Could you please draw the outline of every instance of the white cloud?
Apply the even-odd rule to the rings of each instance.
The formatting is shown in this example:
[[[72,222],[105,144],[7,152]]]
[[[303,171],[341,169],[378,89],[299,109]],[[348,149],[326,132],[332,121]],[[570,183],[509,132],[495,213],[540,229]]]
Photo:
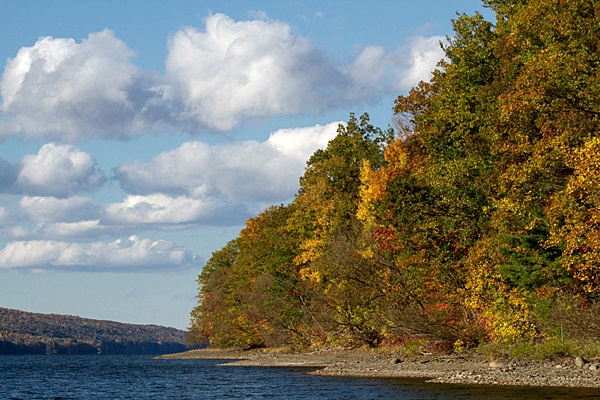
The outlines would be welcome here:
[[[148,122],[153,120],[152,105],[159,101],[163,93],[156,79],[152,79],[151,74],[140,71],[131,61],[134,53],[109,30],[91,34],[79,44],[72,39],[42,37],[31,47],[22,47],[13,60],[8,60],[0,86],[3,101],[2,112],[7,116],[0,126],[0,137],[20,133],[30,137],[48,134],[65,139],[82,139],[98,135],[124,137],[140,134],[141,128],[148,128]]]
[[[16,185],[21,192],[34,195],[64,197],[83,191],[88,191],[99,187],[105,180],[103,173],[97,169],[95,160],[87,153],[71,145],[61,145],[49,143],[43,146],[36,155],[28,155],[23,158],[22,167],[18,174]]]
[[[0,252],[0,268],[54,269],[52,268],[84,270],[112,269],[123,270],[144,270],[167,269],[189,267],[196,263],[196,257],[188,250],[176,246],[171,242],[160,240],[156,241],[149,239],[132,236],[127,239],[120,239],[113,242],[72,243],[48,240],[24,241],[16,241],[8,243]]]
[[[203,205],[188,206],[190,214],[205,207],[204,202],[209,205],[223,203],[233,206],[242,205],[253,212],[261,210],[267,203],[284,202],[292,197],[298,189],[298,181],[303,172],[307,160],[318,148],[325,148],[329,140],[335,137],[339,121],[322,126],[318,125],[310,128],[284,129],[275,132],[264,142],[249,141],[240,143],[212,146],[198,141],[188,142],[173,150],[162,153],[146,164],[136,162],[122,165],[115,170],[115,177],[130,192],[141,194],[163,193],[178,196],[184,195],[190,198],[203,200]]]
[[[429,81],[439,61],[446,57],[440,45],[445,39],[439,36],[431,37],[411,37],[405,45],[392,52],[387,52],[383,47],[375,46],[368,46],[364,48],[349,67],[347,73],[353,83],[348,89],[348,98],[364,98],[370,100],[376,100],[383,93],[391,89],[397,91],[405,91],[417,85],[421,80]]]
[[[195,224],[214,220],[214,215],[222,206],[213,202],[199,199],[194,199],[184,196],[172,197],[162,194],[153,194],[148,196],[134,195],[129,195],[123,202],[110,204],[106,206],[104,222],[108,224],[113,224],[127,226],[138,226],[142,225],[153,226],[179,226],[184,227],[190,224]]]
[[[364,98],[368,100],[372,100],[378,98],[385,89],[384,85],[386,82],[386,75],[389,74],[392,66],[390,62],[391,60],[390,56],[383,47],[375,46],[366,46],[360,53],[350,66],[347,73],[353,83],[348,89],[347,97],[352,98]]]
[[[221,130],[231,129],[244,117],[258,118],[286,114],[294,114],[326,104],[345,85],[345,78],[305,38],[292,35],[289,25],[276,21],[257,20],[236,22],[223,14],[214,14],[206,19],[205,32],[189,27],[176,33],[169,42],[169,54],[166,64],[166,76],[177,88],[184,104],[183,118]]]
[[[21,240],[74,240],[80,242],[110,235],[131,233],[143,229],[170,230],[187,228],[193,226],[236,226],[273,203],[288,202],[297,191],[299,178],[303,173],[308,158],[319,148],[324,148],[336,134],[339,122],[305,128],[282,129],[272,133],[264,142],[251,141],[213,146],[197,141],[187,142],[175,149],[160,154],[146,164],[135,162],[122,165],[115,170],[115,177],[129,194],[121,201],[104,204],[98,203],[91,198],[75,194],[96,188],[106,179],[95,167],[96,163],[88,154],[70,145],[46,144],[35,154],[24,157],[14,191],[33,194],[23,196],[11,207],[4,209],[2,218],[6,223],[0,226],[5,239]]]
[[[340,124],[346,124],[340,121],[330,123],[326,125],[316,125],[311,127],[280,129],[271,134],[267,142],[284,156],[302,162],[302,167],[304,167],[310,156],[318,149],[323,149],[327,147],[328,142],[336,136],[338,128]]]
[[[62,199],[52,197],[36,196],[24,196],[19,202],[19,207],[13,211],[13,225],[10,231],[10,236],[14,238],[25,239],[68,238],[78,240],[88,239],[107,232],[106,227],[101,224],[99,219],[102,214],[102,207],[94,202],[89,198],[75,196]],[[14,219],[18,216],[18,220]]]
[[[194,134],[207,130],[227,131],[248,120],[264,120],[275,116],[305,113],[318,113],[324,110],[347,108],[374,102],[391,93],[406,89],[427,78],[443,54],[438,44],[440,37],[414,37],[411,43],[392,52],[377,46],[366,46],[347,65],[336,65],[306,38],[293,33],[289,24],[269,19],[265,13],[256,12],[250,21],[235,21],[223,14],[208,15],[203,28],[187,27],[177,32],[169,39],[165,76],[138,68],[132,61],[135,53],[109,30],[93,33],[78,43],[74,39],[45,37],[38,40],[33,46],[21,48],[14,58],[8,61],[0,83],[0,93],[3,100],[0,117],[0,138],[17,135],[33,136],[48,136],[65,141],[82,140],[94,137],[115,138],[130,138],[161,129],[184,129]]]
[[[34,237],[32,236],[43,238],[67,238],[79,240],[83,238],[90,238],[97,237],[101,234],[105,234],[107,231],[106,227],[101,224],[99,220],[81,220],[83,221],[69,222],[41,223],[35,227],[35,229],[29,236]]]
[[[91,198],[77,196],[61,199],[52,197],[36,196],[25,196],[19,201],[20,208],[33,222],[76,222],[89,219],[99,218],[100,212],[98,205],[94,204]]]
[[[90,240],[108,232],[105,226],[102,225],[99,220],[83,220],[74,222],[39,222],[31,224],[29,221],[21,221],[21,224],[12,226],[8,236],[13,239],[24,240],[44,240],[50,238],[54,240],[62,239],[63,240],[72,240],[80,242],[86,240]]]
[[[405,66],[400,71],[397,75],[397,86],[402,89],[405,90],[415,86],[421,81],[429,81],[436,66],[439,61],[445,58],[445,54],[439,43],[446,41],[445,37],[437,36],[431,37],[415,37],[411,39],[410,46],[410,56],[403,56]]]

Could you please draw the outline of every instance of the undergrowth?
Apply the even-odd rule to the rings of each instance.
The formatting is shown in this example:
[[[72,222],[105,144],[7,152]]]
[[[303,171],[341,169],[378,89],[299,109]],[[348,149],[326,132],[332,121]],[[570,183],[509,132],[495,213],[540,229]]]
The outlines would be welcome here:
[[[520,342],[509,344],[486,343],[479,346],[476,350],[480,353],[491,359],[510,358],[519,358],[540,360],[547,359],[555,359],[565,357],[581,357],[589,359],[600,358],[600,342],[591,340],[562,340],[558,337],[544,340],[532,342]]]

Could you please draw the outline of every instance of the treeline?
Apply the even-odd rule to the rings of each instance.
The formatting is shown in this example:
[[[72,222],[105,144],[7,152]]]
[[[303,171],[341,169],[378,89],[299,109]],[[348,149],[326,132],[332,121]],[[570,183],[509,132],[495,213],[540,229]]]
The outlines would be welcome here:
[[[140,325],[120,323],[111,321],[96,320],[66,315],[32,313],[0,307],[0,354],[151,354],[179,352],[187,349],[185,344],[186,332],[177,329],[153,325]]]
[[[248,222],[237,238],[213,254],[199,276],[199,302],[192,312],[192,332],[216,346],[337,346],[394,344],[418,335],[454,347],[473,345],[486,341],[509,342],[568,336],[595,340],[600,325],[599,290],[600,272],[600,2],[584,0],[486,0],[483,4],[495,12],[496,22],[487,21],[480,14],[459,16],[453,21],[454,33],[445,47],[446,55],[430,82],[422,82],[394,103],[397,133],[370,126],[367,114],[357,119],[353,114],[325,150],[318,150],[309,160],[293,203],[270,208]]]

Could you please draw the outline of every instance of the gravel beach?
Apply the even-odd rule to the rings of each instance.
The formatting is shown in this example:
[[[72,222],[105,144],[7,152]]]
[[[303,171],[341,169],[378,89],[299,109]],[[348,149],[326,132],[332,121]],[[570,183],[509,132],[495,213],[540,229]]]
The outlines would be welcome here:
[[[392,352],[364,350],[335,350],[301,353],[288,353],[266,350],[224,350],[202,349],[164,356],[160,358],[191,358],[224,360],[222,365],[236,366],[299,367],[314,368],[310,374],[336,376],[419,378],[436,383],[560,387],[579,387],[600,388],[600,360],[584,360],[580,358],[567,358],[549,361],[515,360],[487,360],[481,355],[475,353],[444,355],[421,355],[413,357],[402,357]]]

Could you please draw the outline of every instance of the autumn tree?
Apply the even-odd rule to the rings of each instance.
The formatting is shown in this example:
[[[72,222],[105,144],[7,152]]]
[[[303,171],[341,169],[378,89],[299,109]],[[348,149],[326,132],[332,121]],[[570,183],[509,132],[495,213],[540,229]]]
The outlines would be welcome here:
[[[349,228],[356,214],[360,184],[360,169],[364,160],[369,160],[375,168],[383,164],[383,148],[393,135],[391,130],[384,131],[370,124],[368,114],[364,114],[358,119],[352,113],[347,124],[339,126],[336,137],[329,142],[326,149],[319,149],[309,158],[304,175],[300,179],[300,188],[294,201],[295,209],[294,213],[288,222],[291,231],[298,233],[301,239],[300,252],[296,260],[297,264],[307,264],[322,255],[329,239],[332,235]],[[318,271],[306,271],[307,274],[316,274],[313,278],[318,280]]]
[[[250,218],[237,238],[218,251],[214,253],[203,269],[198,279],[200,289],[199,304],[192,312],[192,329],[199,337],[209,339],[210,343],[219,347],[251,347],[276,346],[298,342],[309,342],[303,310],[303,293],[296,266],[293,261],[297,247],[295,239],[284,230],[290,211],[288,206],[274,206],[267,209],[255,218]]]
[[[340,340],[365,342],[373,345],[378,341],[379,330],[370,325],[376,317],[376,292],[365,286],[364,276],[369,274],[369,265],[359,253],[356,237],[358,221],[356,215],[359,199],[361,166],[367,161],[376,169],[384,164],[383,149],[393,136],[393,129],[383,130],[370,124],[368,115],[364,114],[358,119],[352,113],[347,124],[339,126],[337,136],[329,142],[326,148],[315,152],[308,161],[306,170],[300,181],[300,189],[293,203],[294,212],[288,222],[288,229],[300,238],[299,252],[295,260],[303,280],[312,286],[319,299],[315,304],[320,304],[319,314],[323,316],[320,324],[326,331],[321,340]]]
[[[504,85],[504,92],[499,98],[500,114],[498,120],[499,129],[498,152],[504,161],[501,185],[502,200],[499,207],[503,214],[500,220],[514,243],[515,236],[526,239],[526,245],[513,244],[510,248],[516,257],[528,256],[522,268],[516,271],[522,276],[539,275],[537,286],[553,283],[557,290],[564,286],[563,267],[567,269],[579,287],[589,292],[587,267],[581,256],[588,251],[585,246],[573,246],[573,239],[583,242],[590,220],[573,218],[576,205],[593,201],[593,173],[594,142],[599,132],[597,103],[599,94],[598,76],[599,56],[599,6],[593,2],[579,1],[533,1],[510,5],[499,2],[489,2],[497,11],[510,17],[500,26],[503,39],[497,46],[504,55],[504,70],[510,71],[511,85]],[[572,197],[573,190],[580,191],[579,200]],[[517,243],[523,243],[523,239],[516,239]],[[515,277],[518,284],[522,279]]]
[[[219,345],[268,345],[286,342],[376,346],[403,336],[422,335],[447,342],[474,344],[489,339],[502,342],[537,339],[553,334],[552,305],[561,310],[585,304],[587,317],[596,309],[600,279],[600,218],[598,214],[600,161],[600,77],[600,5],[585,0],[484,0],[484,4],[497,14],[494,23],[479,15],[460,15],[453,21],[454,33],[444,46],[446,56],[429,82],[422,82],[405,95],[399,96],[394,105],[399,136],[371,125],[368,116],[351,117],[325,149],[316,151],[308,162],[296,197],[290,205],[271,208],[248,222],[240,236],[211,258],[200,276],[200,303],[193,313],[193,328]]]
[[[239,239],[228,242],[222,249],[214,252],[204,267],[197,281],[199,285],[198,305],[192,310],[190,331],[202,340],[208,340],[211,345],[218,347],[255,347],[261,345],[260,334],[253,328],[244,311],[244,290],[238,289],[248,285],[249,277],[239,274],[235,267],[236,258],[239,254]]]
[[[494,57],[492,47],[494,39],[493,25],[478,14],[473,17],[462,15],[454,22],[455,36],[450,39],[446,52],[449,62],[442,62],[430,83],[422,82],[406,96],[397,97],[395,110],[402,135],[386,149],[387,164],[366,177],[364,184],[371,187],[372,197],[363,198],[363,203],[372,202],[371,210],[377,222],[371,229],[376,254],[388,265],[392,296],[400,306],[414,309],[420,323],[403,327],[447,340],[464,339],[475,342],[482,335],[477,323],[477,314],[465,304],[465,291],[473,269],[467,261],[473,246],[492,231],[490,225],[495,157],[490,151],[491,139],[488,134],[490,115],[494,113],[494,76],[498,60]]]
[[[311,296],[299,276],[298,266],[293,262],[298,250],[298,239],[286,229],[287,221],[293,211],[293,206],[270,206],[255,218],[249,219],[239,236],[239,253],[235,261],[235,267],[250,277],[246,290],[245,308],[253,324],[259,328],[264,344],[272,347],[287,344],[305,345],[310,342],[312,321],[311,315],[305,311]]]

